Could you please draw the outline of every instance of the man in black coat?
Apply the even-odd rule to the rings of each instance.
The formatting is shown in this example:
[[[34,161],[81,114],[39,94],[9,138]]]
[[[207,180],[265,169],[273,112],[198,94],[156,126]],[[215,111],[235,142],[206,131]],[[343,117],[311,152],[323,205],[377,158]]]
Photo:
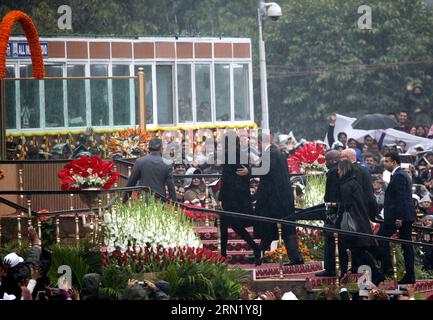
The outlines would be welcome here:
[[[259,147],[262,151],[262,159],[269,161],[269,169],[268,173],[260,177],[260,181],[256,195],[256,215],[280,219],[286,218],[295,213],[294,204],[294,199],[289,178],[287,161],[278,148],[271,143],[264,143],[262,135],[259,135],[258,143]],[[298,247],[298,242],[296,234],[296,227],[283,226],[282,231],[282,235],[291,264],[303,264],[303,259]],[[263,251],[268,250],[273,240],[278,240],[278,232],[277,225],[273,223],[258,223],[255,228],[256,234],[261,238],[260,249]]]
[[[340,159],[340,152],[336,150],[330,150],[325,154],[326,164],[328,171],[326,174],[326,182],[324,200],[327,205],[327,217],[325,221],[325,227],[335,228],[335,224],[337,216],[337,204],[339,201],[340,190],[339,192],[339,179],[337,166]],[[316,273],[316,276],[335,276],[335,245],[334,238],[332,233],[324,233],[325,242],[324,249],[324,271]],[[345,254],[342,251],[340,255]]]
[[[367,205],[368,215],[369,213],[370,220],[374,221],[376,216],[378,212],[378,206],[374,195],[374,191],[371,176],[367,170],[356,162],[356,153],[354,149],[346,149],[341,152],[341,160],[348,160],[352,162],[354,171],[355,179],[361,186],[364,196],[364,201]]]
[[[341,152],[341,160],[349,160],[353,165],[353,172],[355,179],[361,186],[364,200],[363,201],[366,205],[367,210],[370,220],[374,221],[378,213],[378,207],[374,193],[371,176],[367,170],[367,169],[363,167],[357,163],[356,153],[354,149],[346,149]],[[362,261],[360,261],[356,255],[352,255],[352,271],[356,272],[359,266],[362,265]],[[372,246],[369,248],[369,252],[376,257],[379,255],[377,248],[378,247]],[[344,255],[342,258],[344,259]]]
[[[392,152],[385,155],[384,164],[385,169],[391,172],[391,180],[385,193],[384,208],[384,222],[381,226],[378,235],[386,237],[390,237],[399,229],[399,238],[407,240],[412,240],[411,236],[412,230],[412,225],[416,218],[416,213],[412,198],[412,185],[411,180],[404,169],[400,168],[401,159],[398,153]],[[401,284],[410,284],[415,283],[414,262],[414,251],[412,245],[402,245],[405,267],[405,273],[403,277],[399,282]],[[381,261],[383,271],[388,274],[392,272],[392,267],[389,246],[389,242],[385,241],[380,241]]]

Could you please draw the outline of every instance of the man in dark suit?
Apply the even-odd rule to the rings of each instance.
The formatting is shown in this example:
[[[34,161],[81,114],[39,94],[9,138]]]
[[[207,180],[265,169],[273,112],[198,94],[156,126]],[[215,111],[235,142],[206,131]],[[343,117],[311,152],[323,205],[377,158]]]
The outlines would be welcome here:
[[[162,160],[162,139],[155,138],[149,141],[149,154],[137,160],[133,168],[131,176],[130,176],[126,187],[141,186],[148,186],[151,190],[164,196],[166,195],[165,186],[167,186],[172,201],[176,201],[176,195],[173,177],[173,169]],[[128,200],[128,194],[125,194],[124,201]]]
[[[392,152],[385,155],[384,164],[385,169],[391,172],[391,179],[389,184],[385,193],[384,208],[384,222],[381,226],[378,235],[386,237],[390,237],[399,229],[399,238],[411,241],[412,225],[416,218],[416,213],[412,199],[412,183],[410,178],[407,174],[405,170],[400,168],[401,159],[398,153]],[[403,277],[399,282],[401,284],[410,284],[415,283],[414,262],[414,251],[412,245],[402,245],[405,265],[405,273]],[[380,241],[381,261],[383,271],[387,274],[392,273],[392,266],[389,248],[389,242],[385,241]]]
[[[364,198],[365,203],[366,203],[370,220],[374,220],[378,212],[378,208],[374,193],[371,176],[367,170],[367,169],[358,164],[356,158],[356,153],[354,149],[346,149],[341,152],[341,160],[348,160],[352,162],[354,171],[355,179],[361,186],[363,192]]]
[[[325,222],[325,227],[335,228],[335,224],[337,216],[337,204],[339,201],[339,177],[337,167],[340,157],[340,152],[336,150],[330,150],[325,154],[326,164],[328,171],[326,174],[326,182],[324,200],[327,205],[327,216]],[[316,273],[316,276],[335,276],[335,244],[333,234],[328,232],[324,234],[325,241],[324,250],[324,271]],[[339,253],[342,255],[345,253],[341,252]]]
[[[294,199],[289,178],[287,161],[278,148],[271,143],[264,143],[262,135],[259,135],[258,143],[259,147],[262,152],[262,160],[266,159],[270,162],[268,173],[260,177],[260,181],[256,195],[256,215],[280,219],[286,218],[294,213]],[[303,259],[299,250],[295,227],[283,225],[282,232],[282,237],[284,241],[291,264],[303,264]],[[263,251],[268,250],[273,240],[278,240],[278,232],[277,225],[273,223],[264,223],[260,222],[255,227],[255,231],[261,239],[260,248]],[[266,157],[263,155],[269,153]]]

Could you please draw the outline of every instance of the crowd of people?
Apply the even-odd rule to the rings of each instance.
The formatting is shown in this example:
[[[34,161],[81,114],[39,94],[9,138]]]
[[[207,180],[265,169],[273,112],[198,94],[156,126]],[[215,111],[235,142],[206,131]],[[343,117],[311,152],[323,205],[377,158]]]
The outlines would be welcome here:
[[[0,300],[34,300],[38,301],[91,300],[110,300],[110,297],[104,295],[101,289],[101,275],[97,273],[89,273],[85,275],[82,280],[82,287],[80,291],[76,290],[68,281],[65,275],[61,276],[57,279],[50,279],[48,275],[52,261],[51,253],[43,247],[36,231],[32,226],[28,231],[28,238],[31,244],[31,249],[26,259],[13,252],[6,255],[0,268]],[[133,279],[129,279],[122,296],[122,300],[169,300],[170,283],[160,280],[154,283],[148,280],[140,281]]]

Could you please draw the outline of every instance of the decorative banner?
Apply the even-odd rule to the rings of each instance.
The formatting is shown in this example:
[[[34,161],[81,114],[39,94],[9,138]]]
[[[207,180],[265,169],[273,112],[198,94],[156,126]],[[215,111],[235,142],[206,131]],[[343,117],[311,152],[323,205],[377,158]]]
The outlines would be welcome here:
[[[29,43],[25,41],[10,41],[8,44],[6,57],[9,59],[15,59],[30,58],[31,56],[31,52]],[[42,52],[43,57],[46,58],[48,57],[48,42],[40,42],[41,46]]]

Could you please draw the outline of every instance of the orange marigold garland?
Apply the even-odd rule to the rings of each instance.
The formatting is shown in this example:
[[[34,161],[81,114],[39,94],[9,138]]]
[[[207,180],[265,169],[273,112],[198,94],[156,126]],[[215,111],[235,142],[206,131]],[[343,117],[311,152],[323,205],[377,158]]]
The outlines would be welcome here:
[[[43,56],[38,34],[35,26],[31,18],[26,14],[24,12],[15,10],[8,13],[3,19],[0,25],[0,78],[6,78],[6,57],[8,44],[11,31],[15,23],[19,22],[24,32],[30,47],[33,69],[33,76],[37,79],[43,79],[45,75]]]

